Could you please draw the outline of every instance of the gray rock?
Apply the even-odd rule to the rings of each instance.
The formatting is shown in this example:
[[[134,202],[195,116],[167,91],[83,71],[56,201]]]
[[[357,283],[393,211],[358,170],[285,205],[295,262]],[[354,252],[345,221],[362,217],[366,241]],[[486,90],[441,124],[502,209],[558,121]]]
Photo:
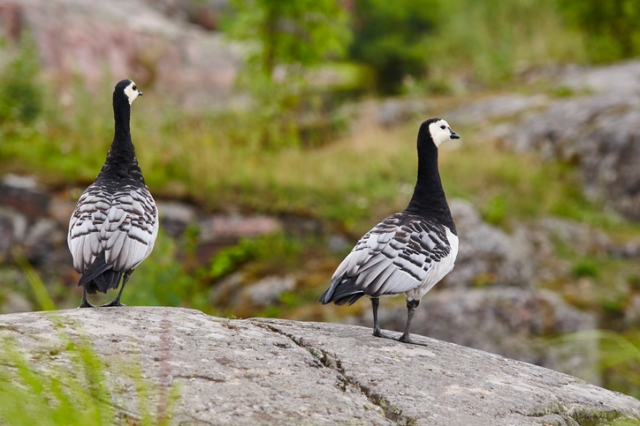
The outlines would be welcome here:
[[[524,287],[529,288],[533,285],[535,276],[536,263],[532,255],[533,249],[526,235],[518,232],[512,236],[497,228],[483,222],[478,212],[472,204],[463,200],[455,199],[450,202],[451,211],[455,222],[459,237],[459,251],[454,269],[440,285],[449,288],[470,287],[476,285],[494,285]]]
[[[48,215],[50,196],[38,188],[34,178],[11,175],[5,175],[0,186],[0,205],[4,209],[11,209],[24,215],[31,219]]]
[[[210,294],[209,301],[211,305],[242,318],[246,318],[251,316],[268,306],[277,303],[281,295],[285,292],[294,290],[297,283],[295,276],[291,275],[283,276],[268,276],[257,280],[243,272],[235,272],[217,282],[212,288]]]
[[[49,214],[50,218],[54,219],[65,233],[68,231],[69,222],[77,203],[77,199],[71,200],[61,197],[59,195],[51,198],[49,206]]]
[[[160,11],[165,15],[173,19],[177,18],[197,25],[209,31],[218,29],[219,25],[220,16],[228,7],[228,0],[200,0],[196,1],[190,0],[143,0],[151,7]]]
[[[72,266],[72,260],[67,246],[66,233],[56,221],[46,218],[41,218],[27,228],[26,236],[21,240],[14,241],[21,246],[26,257],[31,263],[38,265],[43,265],[57,269],[66,269],[64,265]]]
[[[165,388],[171,383],[181,383],[181,395],[170,423],[177,424],[333,424],[493,425],[592,424],[601,424],[624,418],[640,420],[640,401],[587,383],[561,373],[468,348],[427,338],[419,338],[427,347],[410,345],[372,337],[369,329],[354,326],[259,319],[236,321],[210,317],[196,311],[177,308],[138,308],[60,311],[56,313],[57,332],[48,316],[41,313],[16,314],[0,316],[0,337],[13,336],[28,356],[35,370],[47,374],[68,364],[71,354],[67,346],[60,343],[60,329],[76,339],[86,332],[104,363],[105,375],[119,414],[129,418],[138,416],[134,383],[121,366],[137,360],[151,388]],[[150,407],[157,407],[158,396],[150,391]]]
[[[335,234],[329,237],[328,242],[328,248],[331,252],[336,253],[342,253],[348,250],[351,246],[351,242],[347,240],[344,236]]]
[[[2,185],[7,187],[26,190],[37,190],[39,186],[35,177],[33,176],[23,176],[11,174],[8,174],[3,177],[2,181]]]
[[[22,241],[26,236],[28,225],[28,218],[24,215],[14,210],[0,207],[0,253],[7,253],[12,243],[18,241]]]
[[[4,296],[4,304],[1,306],[0,311],[3,314],[8,314],[33,311],[33,306],[29,300],[23,295],[19,293],[14,292],[10,292]]]
[[[548,217],[542,219],[538,222],[546,235],[556,238],[564,244],[571,248],[574,252],[581,255],[590,254],[600,254],[608,252],[612,247],[612,243],[609,237],[604,232],[595,230],[581,223],[575,221],[553,217]]]
[[[535,292],[517,288],[490,288],[486,289],[462,289],[433,291],[424,297],[414,316],[412,324],[412,332],[543,366],[581,377],[597,384],[601,379],[591,368],[597,362],[598,348],[596,341],[585,340],[577,343],[569,351],[551,347],[542,337],[595,329],[596,319],[594,314],[582,312],[568,305],[555,293],[545,290]],[[399,331],[405,329],[406,307],[386,308],[383,301],[379,313],[380,324],[385,329]],[[371,314],[369,309],[360,316],[347,321],[371,327],[372,323]]]
[[[295,277],[291,275],[288,275],[283,277],[277,276],[269,276],[262,279],[253,284],[243,287],[242,292],[242,296],[250,301],[255,306],[263,307],[278,302],[280,295],[285,292],[294,290],[296,283]]]
[[[389,127],[405,123],[413,119],[418,116],[423,116],[428,110],[434,106],[433,102],[427,100],[415,98],[399,98],[386,100],[377,106],[377,112],[376,117],[379,124],[385,127]]]
[[[615,245],[609,248],[609,253],[615,257],[620,258],[640,258],[640,241],[630,241],[620,245]]]
[[[518,95],[505,95],[486,98],[475,101],[447,112],[447,119],[450,124],[463,125],[479,124],[493,119],[511,117],[518,114],[546,106],[550,103],[549,97],[542,95],[528,96]]]
[[[245,274],[241,272],[235,272],[218,281],[211,289],[209,297],[209,304],[212,306],[222,306],[229,307],[230,311],[236,309],[240,303],[240,292],[246,278]]]
[[[161,202],[157,202],[157,205],[160,222],[165,233],[175,238],[180,237],[185,231],[189,225],[195,222],[196,218],[196,213],[195,208],[187,204],[178,202],[163,201]]]
[[[636,60],[602,67],[580,68],[569,68],[561,80],[561,84],[575,90],[591,90],[600,93],[606,93],[617,92],[623,96],[636,95],[640,94],[640,61]]]
[[[632,327],[640,327],[640,294],[635,294],[630,297],[627,304],[625,311],[624,319],[627,326]]]

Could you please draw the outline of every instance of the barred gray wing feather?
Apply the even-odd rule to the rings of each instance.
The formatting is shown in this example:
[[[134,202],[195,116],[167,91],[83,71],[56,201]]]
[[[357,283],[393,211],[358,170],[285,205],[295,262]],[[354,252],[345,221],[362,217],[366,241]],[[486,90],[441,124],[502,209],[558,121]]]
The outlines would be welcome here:
[[[81,273],[87,270],[101,253],[105,251],[105,261],[116,271],[128,271],[133,269],[149,255],[153,247],[158,229],[157,211],[153,198],[147,189],[128,185],[113,192],[103,185],[93,184],[83,193],[71,218],[68,237],[68,244],[74,260],[74,268]]]
[[[398,213],[385,219],[360,239],[352,251],[342,262],[332,277],[332,285],[320,298],[320,302],[327,303],[333,301],[338,304],[352,303],[365,294],[374,297],[403,293],[416,288],[426,281],[435,265],[450,254],[451,249],[445,227],[420,217],[402,213]]]

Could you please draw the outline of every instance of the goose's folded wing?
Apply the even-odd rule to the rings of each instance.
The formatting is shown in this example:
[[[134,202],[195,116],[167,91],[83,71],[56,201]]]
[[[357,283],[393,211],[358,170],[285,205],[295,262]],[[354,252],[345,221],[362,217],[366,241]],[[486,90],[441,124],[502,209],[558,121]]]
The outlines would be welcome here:
[[[104,224],[107,219],[107,215],[111,207],[112,200],[112,196],[105,191],[100,187],[94,184],[88,187],[80,198],[70,220],[67,242],[73,258],[74,269],[82,274],[89,266],[93,264],[96,258],[103,250],[103,242],[101,236],[101,232],[105,228]]]
[[[340,280],[337,287],[342,283],[343,291],[360,291],[369,296],[377,296],[403,293],[419,286],[426,278],[435,265],[449,253],[450,247],[445,231],[439,226],[417,217],[407,219],[395,214],[384,220],[362,238],[338,268],[332,280]]]
[[[71,219],[68,237],[68,244],[74,260],[74,267],[79,272],[84,272],[104,250],[105,260],[115,271],[126,271],[135,267],[147,257],[153,247],[158,229],[157,211],[153,200],[147,190],[127,188],[113,195],[109,195],[98,187],[89,187],[80,199]]]
[[[158,230],[158,223],[157,210],[152,197],[146,188],[139,188],[117,196],[116,207],[118,214],[123,211],[125,218],[110,238],[115,238],[115,242],[106,246],[106,261],[114,264],[114,270],[123,271],[131,270],[141,263],[151,252],[154,245]],[[119,238],[122,238],[122,245],[119,246]]]

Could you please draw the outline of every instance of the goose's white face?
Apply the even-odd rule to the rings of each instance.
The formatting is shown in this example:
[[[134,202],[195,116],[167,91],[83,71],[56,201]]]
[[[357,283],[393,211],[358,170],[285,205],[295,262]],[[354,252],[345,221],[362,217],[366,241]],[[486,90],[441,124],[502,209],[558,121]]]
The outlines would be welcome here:
[[[130,106],[134,100],[139,96],[143,94],[142,92],[137,89],[137,85],[132,81],[131,82],[124,90],[124,92],[128,99]]]
[[[445,120],[439,120],[434,122],[429,125],[429,131],[433,141],[437,147],[442,143],[449,140],[461,138],[454,132],[453,132],[448,124]]]

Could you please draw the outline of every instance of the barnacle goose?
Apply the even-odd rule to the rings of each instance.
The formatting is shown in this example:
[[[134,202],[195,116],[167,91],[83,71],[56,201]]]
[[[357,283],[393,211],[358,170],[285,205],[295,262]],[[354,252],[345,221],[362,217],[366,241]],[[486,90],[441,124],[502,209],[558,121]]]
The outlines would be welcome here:
[[[410,337],[410,327],[413,315],[423,296],[438,282],[453,269],[458,249],[457,232],[448,206],[438,170],[438,146],[445,141],[459,138],[444,119],[432,118],[422,123],[417,138],[418,164],[418,177],[412,198],[407,208],[402,212],[389,216],[362,237],[334,273],[330,286],[318,300],[324,304],[332,302],[338,305],[352,304],[365,295],[371,298],[374,323],[373,336],[391,338],[380,331],[377,314],[380,296],[404,293],[407,301],[408,316],[404,332],[399,341],[415,344]]]
[[[132,80],[121,80],[115,87],[113,94],[113,105],[115,124],[115,134],[105,162],[95,181],[83,192],[71,217],[68,235],[68,244],[73,258],[74,268],[82,275],[77,286],[83,286],[83,297],[79,308],[94,307],[87,299],[87,293],[94,294],[97,290],[105,294],[109,288],[117,289],[123,276],[122,285],[116,298],[105,306],[125,306],[120,303],[122,292],[132,272],[152,251],[158,230],[158,212],[153,198],[147,188],[135,154],[130,132],[130,115],[131,103],[142,94]]]

